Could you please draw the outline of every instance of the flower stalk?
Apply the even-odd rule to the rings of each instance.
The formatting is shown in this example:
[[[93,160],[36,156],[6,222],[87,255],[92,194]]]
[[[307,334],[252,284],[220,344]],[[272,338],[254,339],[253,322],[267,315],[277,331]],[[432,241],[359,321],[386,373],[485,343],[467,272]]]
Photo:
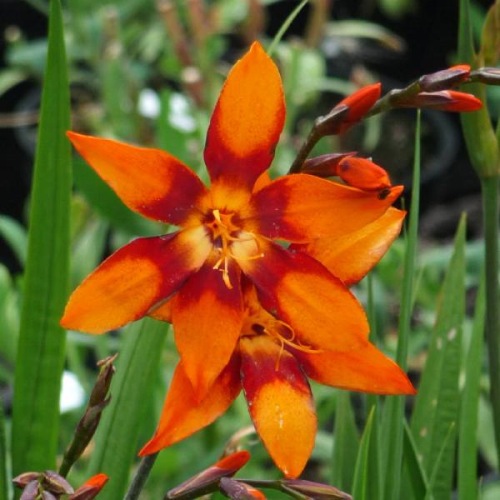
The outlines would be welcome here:
[[[73,465],[81,455],[94,435],[100,420],[102,412],[110,402],[109,389],[115,369],[113,363],[117,355],[113,355],[98,362],[100,371],[94,387],[91,393],[87,407],[83,416],[77,426],[73,439],[65,453],[58,473],[65,478]]]

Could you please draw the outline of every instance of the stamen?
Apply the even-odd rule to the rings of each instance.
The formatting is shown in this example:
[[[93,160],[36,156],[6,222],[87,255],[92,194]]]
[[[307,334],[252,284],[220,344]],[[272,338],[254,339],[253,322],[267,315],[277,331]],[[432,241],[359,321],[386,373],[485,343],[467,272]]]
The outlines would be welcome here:
[[[270,328],[264,326],[263,332],[275,339],[280,343],[280,351],[276,363],[275,370],[279,371],[279,365],[284,349],[285,345],[297,350],[310,354],[316,354],[323,351],[320,349],[315,349],[301,344],[300,341],[295,341],[296,335],[293,329],[286,323],[276,318]],[[289,332],[289,338],[279,332],[281,326],[285,331]]]

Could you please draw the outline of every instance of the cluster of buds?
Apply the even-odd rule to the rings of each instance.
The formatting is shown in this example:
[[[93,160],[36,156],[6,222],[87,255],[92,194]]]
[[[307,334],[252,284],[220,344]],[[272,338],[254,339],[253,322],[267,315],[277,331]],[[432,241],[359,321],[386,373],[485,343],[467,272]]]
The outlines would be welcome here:
[[[500,69],[486,67],[473,70],[467,65],[456,65],[447,69],[424,75],[403,89],[394,89],[381,98],[381,84],[377,83],[363,87],[341,101],[325,115],[317,118],[307,139],[291,167],[289,173],[305,173],[322,177],[338,177],[347,184],[365,190],[380,190],[381,196],[391,183],[384,169],[367,159],[355,157],[353,152],[324,155],[308,159],[308,155],[316,144],[322,137],[342,134],[365,118],[389,110],[399,108],[421,108],[457,112],[468,112],[480,110],[483,102],[471,94],[453,90],[458,85],[477,82],[500,85]]]
[[[97,496],[109,479],[105,474],[98,474],[93,476],[75,491],[69,482],[61,475],[53,471],[45,471],[43,472],[26,472],[14,478],[13,481],[14,485],[23,490],[20,500],[57,500],[63,495],[69,500],[91,500]]]
[[[238,451],[227,456],[198,474],[192,477],[168,492],[165,496],[165,500],[186,500],[200,497],[200,496],[218,491],[228,498],[236,500],[265,500],[266,496],[258,488],[274,489],[285,493],[294,498],[306,498],[318,500],[351,500],[351,496],[332,486],[305,480],[295,479],[268,480],[238,479],[232,477],[249,461],[250,455],[247,451]]]

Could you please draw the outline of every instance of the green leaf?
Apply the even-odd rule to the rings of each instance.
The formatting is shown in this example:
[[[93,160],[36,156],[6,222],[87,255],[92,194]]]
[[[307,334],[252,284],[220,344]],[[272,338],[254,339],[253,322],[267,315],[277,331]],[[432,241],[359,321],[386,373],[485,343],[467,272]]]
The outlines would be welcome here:
[[[497,137],[491,123],[490,117],[486,105],[481,110],[467,113],[461,113],[460,117],[465,141],[472,164],[480,178],[488,177],[497,175],[500,161]],[[469,0],[460,0],[458,56],[461,63],[469,63],[473,69],[483,64],[478,60],[475,54]],[[466,92],[472,93],[486,104],[486,89],[484,85],[476,83],[467,85]]]
[[[350,392],[344,391],[338,391],[336,398],[335,423],[334,432],[334,444],[331,471],[332,469],[332,484],[344,491],[351,491],[353,480],[354,470],[358,453],[359,443],[359,437],[352,408]]]
[[[420,112],[418,110],[415,135],[415,146],[410,213],[406,241],[402,290],[401,307],[398,329],[398,344],[396,361],[404,370],[407,366],[408,344],[413,306],[414,284],[416,273],[416,256],[418,241],[418,218],[420,202],[420,173],[421,169],[420,158],[421,144],[420,140],[421,118]],[[384,498],[388,500],[400,500],[401,470],[403,459],[404,409],[405,397],[391,397],[386,402],[384,408],[384,416],[381,433],[384,450],[381,455],[386,458],[384,462],[383,476],[385,479]]]
[[[105,411],[96,436],[95,446],[89,467],[89,476],[101,472],[108,474],[110,480],[99,496],[104,500],[113,500],[124,497],[127,486],[130,470],[138,451],[138,437],[148,400],[152,395],[161,353],[168,329],[167,324],[147,318],[128,326],[123,333],[123,347],[117,361],[117,372],[110,389],[112,398],[111,403]]]
[[[25,228],[19,223],[16,220],[4,215],[0,215],[0,236],[7,242],[14,253],[20,264],[24,265],[26,261],[27,241],[27,234]]]
[[[473,500],[478,498],[477,458],[478,434],[478,423],[481,371],[483,359],[483,344],[485,309],[485,293],[484,286],[480,286],[479,293],[477,298],[473,328],[468,352],[465,364],[465,382],[461,400],[459,430],[458,467],[458,497],[462,500]]]
[[[450,498],[452,485],[455,448],[455,436],[459,407],[459,383],[462,329],[465,312],[465,218],[462,217],[456,235],[454,251],[444,281],[439,300],[436,320],[425,367],[423,371],[411,423],[411,428],[418,448],[422,456],[422,465],[428,476],[433,476],[432,489],[435,499]],[[446,441],[446,449],[443,449],[445,436],[449,433],[452,428],[453,436]]]
[[[361,440],[357,459],[354,474],[352,494],[356,500],[377,500],[381,498],[380,467],[380,462],[378,436],[378,426],[376,416],[376,406],[372,406],[371,410],[369,414]]]
[[[404,454],[403,454],[405,478],[407,478],[406,487],[405,491],[408,498],[420,499],[424,499],[429,489],[428,480],[425,472],[418,457],[420,454],[410,429],[405,421],[404,448]],[[411,486],[411,494],[406,489]]]
[[[15,371],[12,436],[13,475],[32,470],[55,469],[59,421],[59,398],[61,378],[64,361],[65,332],[58,324],[67,298],[69,266],[70,202],[71,185],[70,146],[65,136],[70,120],[70,106],[61,10],[59,0],[53,0],[50,5],[48,54],[43,91],[31,200],[30,221],[27,258],[25,271],[19,342]]]

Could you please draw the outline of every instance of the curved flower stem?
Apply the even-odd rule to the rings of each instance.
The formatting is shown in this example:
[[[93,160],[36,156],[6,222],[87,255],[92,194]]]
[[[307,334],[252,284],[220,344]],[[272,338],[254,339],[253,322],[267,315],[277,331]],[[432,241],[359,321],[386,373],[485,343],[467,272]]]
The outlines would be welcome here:
[[[295,159],[288,172],[288,174],[294,174],[300,172],[303,164],[311,151],[322,136],[318,131],[315,125],[311,130],[306,140],[300,149]]]
[[[499,269],[498,221],[499,211],[498,176],[482,177],[481,182],[483,206],[485,235],[485,264],[486,274],[485,278],[486,286],[486,311],[485,336],[488,349],[490,384],[490,392],[497,452],[500,462],[500,315],[498,306],[500,302],[500,297],[498,281]]]
[[[141,492],[153,466],[159,453],[147,455],[141,461],[134,477],[124,498],[124,500],[134,500],[138,499]]]

